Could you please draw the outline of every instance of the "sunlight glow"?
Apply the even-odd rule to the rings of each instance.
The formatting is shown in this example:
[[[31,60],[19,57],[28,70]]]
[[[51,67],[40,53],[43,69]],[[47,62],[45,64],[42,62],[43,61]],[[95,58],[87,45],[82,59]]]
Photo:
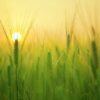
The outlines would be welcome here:
[[[12,34],[12,38],[15,42],[15,40],[20,40],[21,39],[21,35],[20,32],[15,32]]]

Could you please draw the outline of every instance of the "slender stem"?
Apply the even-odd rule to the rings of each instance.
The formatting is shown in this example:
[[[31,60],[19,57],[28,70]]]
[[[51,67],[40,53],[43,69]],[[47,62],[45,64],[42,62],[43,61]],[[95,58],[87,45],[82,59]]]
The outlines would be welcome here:
[[[12,96],[11,87],[11,66],[8,66],[8,70],[7,68],[8,74],[8,81],[9,93],[9,100],[12,100]]]
[[[14,47],[14,59],[16,70],[15,69],[16,73],[15,71],[16,75],[16,100],[18,100],[18,40],[15,40]]]
[[[14,47],[14,56],[16,68],[18,65],[18,40],[15,40]]]

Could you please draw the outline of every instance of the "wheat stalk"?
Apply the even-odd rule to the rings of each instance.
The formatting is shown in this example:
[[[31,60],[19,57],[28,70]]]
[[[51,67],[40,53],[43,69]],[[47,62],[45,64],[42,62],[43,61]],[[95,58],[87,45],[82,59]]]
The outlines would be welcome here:
[[[9,93],[9,100],[12,100],[11,96],[12,98],[11,93],[12,95],[11,90],[11,66],[8,66],[8,70],[7,68],[8,74],[8,81]]]
[[[16,39],[14,45],[14,61],[16,69],[15,68],[16,80],[16,100],[18,100],[18,58],[19,52],[18,47],[19,43],[18,45],[18,39]]]
[[[91,47],[93,60],[92,64],[91,64],[94,76],[95,77],[97,77],[96,72],[97,74],[96,70],[97,71],[99,64],[97,51],[97,47],[95,37],[96,33],[94,27],[92,25],[92,36],[93,38],[91,42]]]

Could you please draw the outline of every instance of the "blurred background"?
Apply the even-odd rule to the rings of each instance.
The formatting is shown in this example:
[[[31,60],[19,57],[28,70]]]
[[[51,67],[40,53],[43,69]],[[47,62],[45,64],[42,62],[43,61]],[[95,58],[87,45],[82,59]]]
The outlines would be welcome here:
[[[32,23],[32,27],[30,29],[29,34],[34,37],[33,39],[34,41],[37,37],[38,39],[38,43],[40,40],[40,44],[44,39],[54,43],[58,43],[60,45],[64,46],[65,44],[66,37],[66,33],[69,33],[74,32],[75,35],[78,35],[78,39],[83,42],[88,39],[87,34],[88,36],[91,31],[91,27],[93,26],[98,34],[100,32],[99,28],[100,16],[99,6],[100,4],[100,0],[0,0],[0,19],[7,32],[8,35],[13,33],[14,32],[19,31],[23,36],[26,32]],[[6,40],[3,38],[1,38],[1,36],[3,36],[2,32],[2,28],[0,25],[0,41],[2,39]]]

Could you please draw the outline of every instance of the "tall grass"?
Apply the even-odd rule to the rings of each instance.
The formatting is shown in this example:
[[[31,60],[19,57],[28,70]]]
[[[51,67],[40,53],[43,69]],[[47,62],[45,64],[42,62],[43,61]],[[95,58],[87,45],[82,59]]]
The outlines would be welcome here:
[[[99,100],[100,98],[100,83],[98,80],[100,77],[98,73],[99,67],[99,61],[100,57],[97,55],[99,54],[96,39],[96,31],[92,26],[92,32],[91,32],[93,39],[90,43],[87,43],[88,47],[81,47],[76,39],[73,39],[74,35],[74,23],[75,19],[73,19],[73,24],[69,35],[68,33],[65,41],[67,41],[66,46],[63,50],[57,46],[51,49],[47,48],[44,42],[43,50],[41,51],[40,47],[35,48],[31,48],[31,50],[29,50],[29,46],[26,46],[24,50],[23,47],[25,43],[25,42],[30,30],[31,30],[32,26],[30,25],[28,29],[23,42],[21,46],[21,49],[19,49],[19,43],[16,39],[14,43],[13,54],[11,50],[10,54],[6,54],[5,59],[1,51],[0,58],[0,100],[62,100]],[[4,33],[6,36],[9,43],[9,39],[7,34],[4,30]],[[70,44],[73,42],[73,45]],[[24,53],[23,55],[20,53]],[[66,49],[67,46],[67,51]]]
[[[98,58],[98,54],[96,40],[96,35],[95,37],[96,34],[95,29],[92,27],[93,40],[91,42],[91,47],[93,60],[91,64],[94,75],[95,79],[96,78],[97,70],[99,66],[98,64],[99,64]]]
[[[18,67],[19,63],[18,64],[19,56],[18,58],[19,54],[19,49],[18,44],[19,46],[18,41],[19,40],[15,40],[14,47],[14,62],[16,69],[15,67],[15,71],[16,75],[15,73],[16,79],[16,100],[18,100],[18,90],[19,92],[18,87],[18,81],[19,83],[18,76],[18,69],[19,65]]]

